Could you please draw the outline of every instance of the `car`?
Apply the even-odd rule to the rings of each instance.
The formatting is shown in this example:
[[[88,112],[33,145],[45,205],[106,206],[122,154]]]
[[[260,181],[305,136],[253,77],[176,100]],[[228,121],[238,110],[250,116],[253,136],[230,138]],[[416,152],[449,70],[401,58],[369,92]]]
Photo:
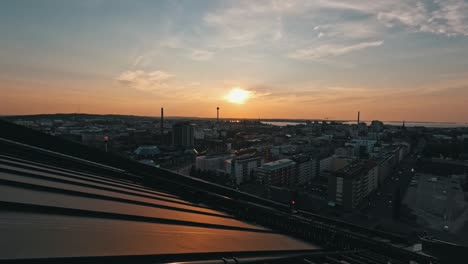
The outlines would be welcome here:
[[[450,230],[449,229],[448,225],[444,225],[446,226],[443,226],[443,230],[446,231]]]

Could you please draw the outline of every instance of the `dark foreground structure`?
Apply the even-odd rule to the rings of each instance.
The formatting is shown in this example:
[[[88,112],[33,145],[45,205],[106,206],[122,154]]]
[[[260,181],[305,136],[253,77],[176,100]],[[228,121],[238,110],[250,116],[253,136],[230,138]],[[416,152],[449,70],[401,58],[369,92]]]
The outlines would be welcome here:
[[[292,212],[288,205],[277,203],[221,186],[136,162],[114,154],[104,152],[69,141],[44,134],[0,120],[0,262],[31,263],[164,263],[174,262],[197,263],[411,263],[453,263],[463,259],[465,248],[427,240],[413,241],[406,237],[365,228],[315,214],[299,211]],[[423,242],[429,246],[427,251],[413,251],[414,245]]]

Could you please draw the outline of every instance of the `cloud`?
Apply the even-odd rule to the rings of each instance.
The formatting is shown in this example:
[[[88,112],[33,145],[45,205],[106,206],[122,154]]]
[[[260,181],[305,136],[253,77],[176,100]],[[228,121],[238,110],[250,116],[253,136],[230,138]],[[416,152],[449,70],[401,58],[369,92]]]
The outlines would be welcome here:
[[[138,56],[135,60],[133,64],[133,67],[135,67],[139,65],[142,61],[144,58],[144,56]]]
[[[212,59],[214,52],[207,51],[203,50],[195,50],[190,54],[190,58],[193,60],[202,61],[206,61]]]
[[[313,30],[315,31],[319,31],[318,36],[320,38],[326,37],[326,38],[334,40],[348,40],[365,39],[374,38],[380,35],[380,33],[384,31],[384,26],[378,23],[374,22],[372,17],[367,17],[354,21],[336,21],[330,24],[322,24],[314,27]]]
[[[127,71],[123,72],[116,78],[119,83],[123,85],[128,86],[135,89],[143,91],[154,91],[167,86],[167,81],[175,76],[174,75],[166,72],[157,70],[157,71],[148,72],[141,70],[136,70],[134,71]]]
[[[179,36],[173,36],[161,40],[157,43],[160,48],[178,50],[184,53],[186,52],[188,53],[187,57],[193,60],[200,61],[204,61],[211,60],[216,52],[212,51],[198,48],[191,44],[192,41],[185,40]]]
[[[371,15],[384,5],[384,1],[345,1],[322,0],[316,1],[296,0],[294,1],[237,1],[230,5],[208,12],[203,18],[206,26],[210,29],[214,29],[212,43],[221,48],[233,48],[256,44],[260,42],[282,41],[286,45],[292,45],[296,42],[306,41],[311,38],[310,30],[304,32],[311,24],[313,30],[324,29],[324,31],[318,32],[320,38],[326,36],[357,38],[362,37],[373,37],[375,33],[379,32],[379,26],[369,21],[377,19]],[[343,12],[360,13],[359,19],[344,19]]]
[[[235,1],[209,12],[202,18],[210,33],[209,38],[212,44],[220,48],[231,48],[270,42],[284,40],[284,45],[294,45],[294,42],[306,42],[312,38],[311,32],[304,32],[301,28],[309,28],[313,30],[319,30],[320,39],[333,37],[340,41],[348,39],[365,38],[382,38],[388,31],[388,27],[398,24],[413,31],[431,32],[435,34],[456,35],[468,35],[468,3],[463,0],[427,0],[423,1],[413,0],[358,0],[354,1],[342,0],[325,0],[309,1],[305,0],[283,1],[275,1]]]
[[[385,42],[381,41],[366,42],[362,42],[357,44],[345,46],[335,45],[320,45],[320,46],[297,50],[289,54],[290,58],[301,60],[320,60],[324,58],[340,56],[351,52],[360,50],[365,49],[371,47],[376,47],[381,45]]]
[[[219,9],[208,13],[203,17],[203,21],[208,28],[214,30],[215,36],[212,40],[214,45],[218,48],[222,49],[240,47],[254,44],[259,40],[277,41],[283,38],[283,18],[282,14],[291,6],[289,2],[285,1],[264,1],[260,2],[252,1],[240,1],[233,5],[223,9]]]
[[[415,31],[447,35],[447,36],[468,35],[468,3],[463,0],[435,0],[431,1],[419,2],[414,3],[414,1],[400,1],[395,5],[393,9],[380,11],[377,15],[378,20],[385,22],[387,26],[401,25],[409,28]]]
[[[185,31],[164,36],[158,43],[158,49],[177,49],[189,59],[199,61],[211,60],[216,54],[220,54],[228,49],[251,49],[255,52],[246,52],[232,60],[247,61],[249,54],[284,56],[285,54],[294,59],[321,59],[320,63],[327,63],[323,58],[337,56],[369,47],[381,45],[377,40],[383,40],[400,31],[411,32],[426,32],[434,34],[451,36],[460,35],[468,35],[468,3],[463,0],[352,0],[297,0],[281,1],[273,0],[245,1],[239,0],[211,6],[201,16],[201,23],[194,23],[193,27],[187,27]],[[146,58],[135,59],[134,67],[145,65]],[[344,62],[328,61],[332,65],[339,65]],[[303,47],[318,47],[304,49]]]

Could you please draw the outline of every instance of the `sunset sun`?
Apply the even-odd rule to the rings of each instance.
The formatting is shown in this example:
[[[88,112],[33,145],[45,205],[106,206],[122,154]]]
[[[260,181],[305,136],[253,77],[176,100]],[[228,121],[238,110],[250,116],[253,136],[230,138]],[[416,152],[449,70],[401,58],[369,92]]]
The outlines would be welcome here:
[[[237,87],[233,87],[224,98],[226,100],[229,102],[239,104],[243,104],[251,97],[251,93],[253,92]]]

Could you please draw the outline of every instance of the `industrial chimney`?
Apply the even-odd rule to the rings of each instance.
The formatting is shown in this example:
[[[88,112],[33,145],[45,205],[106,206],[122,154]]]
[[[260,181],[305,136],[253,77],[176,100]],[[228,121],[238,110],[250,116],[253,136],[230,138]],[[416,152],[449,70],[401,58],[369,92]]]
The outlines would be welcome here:
[[[160,124],[160,144],[162,145],[164,141],[164,110],[161,106],[161,115],[160,119],[161,117]]]

